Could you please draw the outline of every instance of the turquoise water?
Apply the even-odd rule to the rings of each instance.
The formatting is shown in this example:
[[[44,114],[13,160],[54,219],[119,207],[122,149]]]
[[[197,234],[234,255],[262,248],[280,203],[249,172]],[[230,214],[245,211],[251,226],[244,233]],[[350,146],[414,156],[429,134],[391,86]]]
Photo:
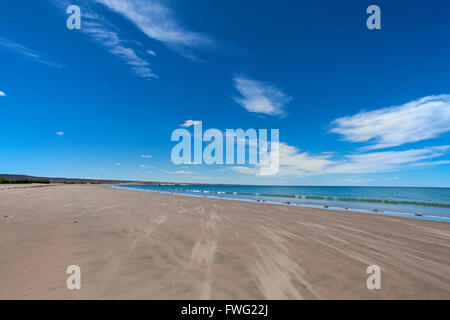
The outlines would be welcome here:
[[[126,186],[112,186],[110,187],[133,189],[144,191],[170,193],[213,198],[220,198],[245,201],[253,201],[315,207],[322,207],[327,206],[331,209],[348,210],[403,216],[411,216],[423,219],[441,220],[450,222],[450,188],[427,188],[405,187],[341,187],[311,186],[264,186],[200,185],[128,185]]]

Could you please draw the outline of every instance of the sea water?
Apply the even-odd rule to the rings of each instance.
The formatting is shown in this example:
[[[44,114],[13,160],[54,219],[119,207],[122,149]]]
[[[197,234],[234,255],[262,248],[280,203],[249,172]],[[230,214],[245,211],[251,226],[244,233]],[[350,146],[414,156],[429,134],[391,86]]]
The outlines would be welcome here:
[[[123,185],[110,187],[126,188],[144,191],[168,193],[235,200],[273,203],[354,211],[403,216],[410,216],[425,219],[446,221],[450,222],[450,188],[395,187],[356,187],[334,186],[264,186],[230,185]]]

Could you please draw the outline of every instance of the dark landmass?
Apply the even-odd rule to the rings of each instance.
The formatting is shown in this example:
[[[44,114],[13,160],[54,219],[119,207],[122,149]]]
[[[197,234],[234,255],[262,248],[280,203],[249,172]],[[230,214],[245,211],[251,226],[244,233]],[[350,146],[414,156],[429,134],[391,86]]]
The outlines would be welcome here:
[[[51,182],[47,179],[43,178],[22,178],[12,179],[8,179],[5,177],[0,177],[0,184],[20,184],[37,183],[48,184]]]
[[[77,184],[137,184],[158,185],[181,184],[183,183],[154,182],[156,181],[143,181],[121,180],[110,180],[94,179],[72,178],[48,177],[38,177],[25,175],[13,174],[0,174],[0,184],[5,183],[54,183]]]

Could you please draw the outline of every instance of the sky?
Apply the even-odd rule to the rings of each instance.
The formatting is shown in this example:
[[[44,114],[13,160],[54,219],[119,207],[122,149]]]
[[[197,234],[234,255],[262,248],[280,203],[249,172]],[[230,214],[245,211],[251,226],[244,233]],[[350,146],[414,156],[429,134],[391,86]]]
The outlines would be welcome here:
[[[184,182],[289,185],[353,185],[450,187],[450,8],[449,1],[370,1],[358,0],[336,1],[314,1],[128,0],[55,0],[27,1],[17,0],[0,5],[0,173],[42,176]],[[177,143],[171,140],[171,133],[180,127],[191,131],[196,121],[202,121],[203,129],[280,129],[280,171],[274,176],[260,176],[258,168],[250,164],[240,165],[173,164],[170,151]],[[81,29],[69,29],[66,24],[68,5],[79,5],[81,12]],[[375,3],[381,10],[381,29],[368,29],[366,8]]]

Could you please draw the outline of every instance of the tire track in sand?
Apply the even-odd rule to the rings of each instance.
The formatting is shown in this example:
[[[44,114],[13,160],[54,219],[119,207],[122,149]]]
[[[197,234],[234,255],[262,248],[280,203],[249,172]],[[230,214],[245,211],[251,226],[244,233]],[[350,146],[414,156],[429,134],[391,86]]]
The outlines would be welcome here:
[[[147,239],[150,235],[155,229],[158,226],[165,222],[167,215],[161,215],[163,216],[159,216],[152,220],[152,222],[149,226],[147,230],[143,235],[139,236],[136,237],[131,244],[129,250],[129,252],[134,250],[135,247],[138,241],[139,241],[142,239]]]
[[[218,231],[216,224],[220,221],[220,217],[214,209],[209,215],[207,219],[202,219],[203,234],[197,239],[191,250],[191,256],[188,267],[197,266],[202,267],[206,269],[204,278],[199,288],[199,299],[211,299],[212,279],[212,267],[217,249],[217,245],[216,238]],[[218,207],[214,204],[214,208]]]
[[[320,298],[311,285],[305,280],[305,273],[298,263],[291,258],[287,244],[287,240],[297,238],[297,236],[287,231],[275,226],[272,221],[270,226],[265,223],[256,226],[257,230],[265,237],[267,241],[258,243],[254,242],[253,245],[258,255],[256,262],[249,265],[249,269],[260,291],[266,299],[313,299]]]

